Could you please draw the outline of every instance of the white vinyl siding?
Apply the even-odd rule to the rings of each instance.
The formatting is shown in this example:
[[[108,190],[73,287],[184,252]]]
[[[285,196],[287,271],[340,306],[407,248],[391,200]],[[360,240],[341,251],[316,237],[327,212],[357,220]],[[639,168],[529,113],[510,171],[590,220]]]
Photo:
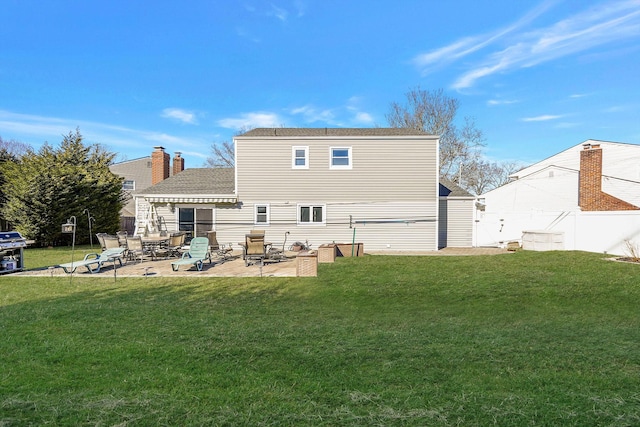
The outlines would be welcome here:
[[[233,230],[226,231],[224,223],[236,224],[241,223],[254,224],[254,204],[269,203],[269,227],[266,237],[275,244],[283,241],[285,233],[289,231],[287,242],[309,240],[313,248],[325,243],[338,242],[351,242],[353,238],[364,244],[366,250],[419,251],[437,250],[438,162],[438,138],[433,136],[315,137],[240,137],[235,138],[236,152],[237,195],[244,208],[228,210],[223,218],[221,209],[217,209],[218,232],[224,236]],[[331,147],[351,147],[353,170],[330,169]],[[323,205],[323,227],[298,224],[300,205],[311,206]],[[303,174],[291,167],[293,146],[307,146],[310,168]],[[234,225],[239,236],[222,239],[240,242],[247,231]],[[350,215],[354,221],[353,228],[349,227]]]
[[[259,201],[300,203],[305,201],[336,202],[417,201],[438,200],[438,160],[437,139],[428,137],[395,139],[389,138],[330,139],[303,139],[309,148],[309,169],[302,178],[298,171],[291,168],[291,142],[285,139],[236,137],[236,166],[238,199],[245,203],[254,203]],[[329,147],[352,146],[352,154],[357,157],[356,170],[330,170]]]
[[[439,247],[473,247],[473,232],[475,201],[473,198],[449,198],[443,197],[440,199],[439,220]]]

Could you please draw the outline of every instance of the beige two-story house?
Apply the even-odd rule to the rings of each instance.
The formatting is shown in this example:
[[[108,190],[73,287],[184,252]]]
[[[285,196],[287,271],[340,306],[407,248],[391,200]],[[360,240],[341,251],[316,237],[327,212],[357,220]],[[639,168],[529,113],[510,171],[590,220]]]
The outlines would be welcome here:
[[[184,230],[193,235],[206,235],[207,230],[216,230],[219,242],[240,243],[251,229],[264,229],[268,240],[280,244],[288,231],[288,242],[307,241],[314,247],[327,243],[362,242],[366,250],[419,251],[438,249],[439,182],[438,177],[438,137],[414,130],[389,128],[259,128],[235,137],[235,169],[187,169],[135,195],[139,232],[164,226],[168,231]]]

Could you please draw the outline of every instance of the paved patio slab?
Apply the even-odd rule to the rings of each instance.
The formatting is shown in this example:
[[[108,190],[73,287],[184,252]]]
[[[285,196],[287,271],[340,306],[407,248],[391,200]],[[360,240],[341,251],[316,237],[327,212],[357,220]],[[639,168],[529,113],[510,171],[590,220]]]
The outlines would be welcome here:
[[[171,264],[175,259],[146,260],[142,262],[129,261],[121,267],[118,266],[115,273],[117,277],[267,277],[296,277],[297,273],[296,252],[287,252],[288,261],[273,263],[266,263],[261,267],[257,265],[246,266],[240,252],[233,252],[233,258],[225,261],[214,259],[212,263],[205,261],[202,271],[197,271],[195,267],[190,267],[181,266],[178,272],[172,271]],[[511,252],[501,248],[446,248],[438,251],[411,252],[393,251],[374,251],[365,253],[365,255],[435,256],[462,256],[507,254]],[[114,266],[110,263],[104,266],[99,273],[92,274],[84,268],[78,268],[73,274],[78,277],[114,278]],[[69,277],[61,268],[49,268],[31,270],[15,273],[13,275]]]

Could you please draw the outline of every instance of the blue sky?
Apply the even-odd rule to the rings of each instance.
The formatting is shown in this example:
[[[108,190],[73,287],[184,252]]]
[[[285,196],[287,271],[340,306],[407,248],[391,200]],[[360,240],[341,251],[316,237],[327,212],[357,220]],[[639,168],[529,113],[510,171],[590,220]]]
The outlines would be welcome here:
[[[63,135],[79,128],[87,143],[99,143],[118,154],[117,161],[149,155],[155,146],[162,145],[171,153],[181,151],[188,167],[201,167],[211,152],[211,143],[229,140],[242,127],[384,127],[390,102],[401,102],[410,88],[440,89],[460,101],[459,119],[472,116],[485,135],[485,155],[491,160],[538,161],[590,138],[640,144],[640,0],[496,0],[488,1],[466,0],[200,0],[170,1],[2,0],[0,18],[0,138],[13,139],[38,147],[45,141],[57,146]]]

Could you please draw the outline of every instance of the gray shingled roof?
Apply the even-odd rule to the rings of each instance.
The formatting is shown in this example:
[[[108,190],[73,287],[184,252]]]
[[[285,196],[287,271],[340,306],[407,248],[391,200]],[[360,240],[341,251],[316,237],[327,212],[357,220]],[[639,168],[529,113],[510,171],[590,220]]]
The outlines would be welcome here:
[[[440,183],[439,194],[440,196],[463,197],[474,197],[473,195],[460,187],[455,183],[445,178],[440,178]]]
[[[233,194],[235,190],[235,174],[233,168],[189,168],[163,181],[144,190],[138,192],[138,194],[146,195],[157,194],[178,194],[182,195],[197,194],[209,194],[213,195],[217,194],[224,195]]]
[[[423,131],[403,128],[257,128],[240,135],[242,137],[278,137],[276,136],[289,137],[320,136],[399,136],[422,135],[431,135]]]

